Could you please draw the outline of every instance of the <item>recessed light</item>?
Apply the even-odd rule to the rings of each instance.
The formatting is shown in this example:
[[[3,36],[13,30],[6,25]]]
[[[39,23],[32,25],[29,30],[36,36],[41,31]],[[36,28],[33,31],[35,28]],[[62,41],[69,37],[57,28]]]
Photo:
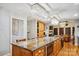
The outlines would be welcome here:
[[[78,16],[77,12],[75,15],[74,13],[74,16]]]

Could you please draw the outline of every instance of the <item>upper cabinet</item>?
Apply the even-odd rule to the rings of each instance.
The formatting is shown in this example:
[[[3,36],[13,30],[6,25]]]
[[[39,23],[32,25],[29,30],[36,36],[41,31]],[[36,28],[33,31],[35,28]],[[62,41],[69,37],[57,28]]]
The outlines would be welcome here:
[[[40,37],[44,37],[45,33],[45,24],[43,22],[39,21],[37,23],[37,36]]]

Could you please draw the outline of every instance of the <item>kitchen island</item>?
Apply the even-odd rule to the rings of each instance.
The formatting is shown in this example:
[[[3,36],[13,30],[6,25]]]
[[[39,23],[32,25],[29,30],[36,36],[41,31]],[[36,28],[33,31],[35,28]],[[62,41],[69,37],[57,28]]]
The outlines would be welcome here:
[[[62,41],[60,36],[53,36],[55,37],[47,38],[49,40],[46,40],[46,38],[39,38],[31,40],[30,43],[23,42],[13,43],[12,44],[12,56],[52,56],[50,55],[55,56],[56,56],[59,51],[59,49],[60,51],[62,47],[61,42]],[[28,40],[28,42],[29,42],[29,41]]]

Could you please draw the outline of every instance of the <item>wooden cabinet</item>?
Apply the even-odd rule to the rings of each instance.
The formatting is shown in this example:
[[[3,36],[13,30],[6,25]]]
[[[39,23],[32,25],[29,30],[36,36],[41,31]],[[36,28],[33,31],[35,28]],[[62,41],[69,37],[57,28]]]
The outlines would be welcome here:
[[[20,47],[15,45],[12,45],[12,56],[32,56],[32,52]]]
[[[24,48],[23,47],[16,45],[12,44],[12,56],[49,56],[53,54],[55,56],[56,56],[58,52],[59,52],[62,47],[61,43],[61,39],[59,37],[58,39],[45,45],[34,50],[30,50],[26,48],[28,47]]]
[[[45,56],[45,47],[42,47],[38,49],[33,52],[33,55],[36,56]]]
[[[19,50],[20,48],[15,45],[12,45],[12,56],[21,56],[21,51]]]
[[[57,39],[59,40],[54,41],[53,50],[53,55],[56,56],[62,47],[61,44],[61,39]]]
[[[21,52],[21,56],[32,56],[32,52],[29,51],[25,49],[20,49]]]
[[[47,50],[46,48],[47,52],[47,54],[45,55],[50,56],[51,56],[51,55],[53,51],[53,43],[50,43],[46,45]]]
[[[57,51],[57,43],[58,42],[54,41],[53,50],[53,55],[56,55]]]
[[[45,47],[42,47],[37,49],[33,51],[31,51],[27,49],[14,45],[12,45],[12,56],[45,56],[46,52],[45,54]]]
[[[39,31],[44,31],[44,23],[40,22],[39,23]]]
[[[61,39],[57,40],[57,50],[58,48],[57,54],[59,52],[62,47],[61,44],[61,40],[59,40]]]
[[[37,36],[40,37],[44,37],[45,25],[43,22],[38,21],[37,24]]]

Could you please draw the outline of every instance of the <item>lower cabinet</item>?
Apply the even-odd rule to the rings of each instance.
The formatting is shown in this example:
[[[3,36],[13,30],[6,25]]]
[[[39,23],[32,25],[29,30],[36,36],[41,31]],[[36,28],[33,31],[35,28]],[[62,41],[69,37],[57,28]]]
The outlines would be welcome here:
[[[12,56],[32,56],[32,52],[23,48],[20,47],[15,45],[12,45]]]
[[[34,50],[34,51],[29,50],[25,48],[23,48],[19,46],[12,44],[12,56],[56,56],[62,47],[61,43],[61,39],[58,39],[54,41],[43,46],[39,48]]]
[[[31,51],[27,49],[14,45],[12,45],[12,56],[45,56],[46,52],[45,54],[45,47],[41,47],[33,51]]]
[[[12,45],[12,56],[21,56],[21,51],[19,50],[20,48],[15,45]]]
[[[42,47],[38,49],[34,51],[33,50],[33,55],[36,56],[45,56],[45,47]]]
[[[53,50],[53,55],[56,56],[61,49],[62,48],[61,43],[61,39],[57,39],[59,40],[54,41]]]
[[[54,41],[53,50],[53,55],[56,55],[57,53],[57,45],[56,41]]]
[[[21,49],[20,52],[21,50],[21,56],[32,56],[32,52],[25,49]]]
[[[53,51],[53,43],[49,43],[48,45],[47,43],[47,51],[46,49],[47,53],[47,56],[51,56]]]

